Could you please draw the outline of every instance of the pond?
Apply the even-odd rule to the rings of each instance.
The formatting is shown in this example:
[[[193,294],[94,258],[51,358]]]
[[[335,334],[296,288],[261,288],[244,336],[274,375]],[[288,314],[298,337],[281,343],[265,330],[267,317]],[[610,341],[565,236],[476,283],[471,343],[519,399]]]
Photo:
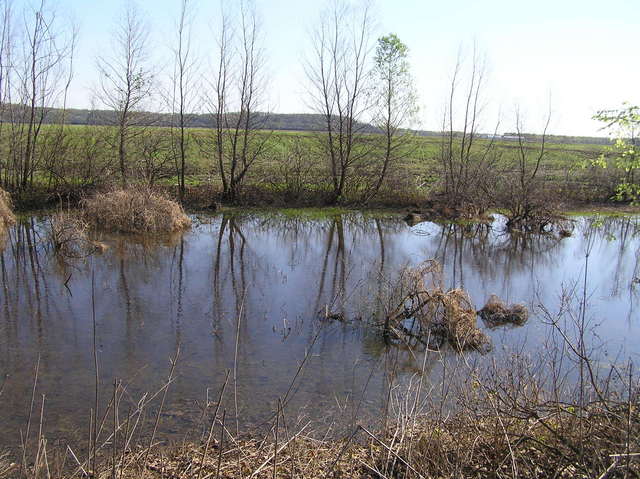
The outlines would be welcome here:
[[[500,217],[491,226],[423,223],[410,227],[399,218],[356,212],[317,218],[273,212],[195,216],[193,229],[183,235],[159,239],[101,235],[106,251],[85,258],[62,260],[53,253],[46,236],[47,216],[24,217],[10,232],[0,258],[0,446],[16,446],[26,425],[38,358],[37,411],[45,394],[45,436],[55,442],[80,441],[86,436],[95,393],[94,328],[100,381],[99,396],[102,411],[112,395],[114,380],[126,387],[122,409],[132,406],[145,391],[157,391],[169,374],[171,359],[180,347],[174,382],[170,385],[160,427],[160,436],[175,440],[195,429],[204,403],[215,399],[229,371],[231,378],[227,398],[237,397],[239,428],[258,426],[268,419],[279,399],[285,398],[291,420],[304,418],[327,423],[361,416],[378,417],[385,402],[390,361],[394,361],[396,374],[407,377],[420,370],[420,357],[397,353],[369,323],[382,287],[403,268],[435,257],[442,265],[445,288],[465,288],[478,310],[493,293],[508,302],[525,303],[532,313],[522,327],[495,327],[479,322],[494,344],[489,354],[463,353],[474,358],[497,356],[509,349],[534,353],[550,327],[538,308],[542,304],[551,314],[561,306],[562,292],[587,298],[589,334],[605,358],[637,358],[639,325],[637,311],[640,243],[638,218],[576,218],[573,236],[506,234]],[[428,371],[430,379],[441,375],[437,364]],[[455,350],[443,350],[441,358],[456,356]],[[326,320],[327,312],[338,313],[339,320]]]

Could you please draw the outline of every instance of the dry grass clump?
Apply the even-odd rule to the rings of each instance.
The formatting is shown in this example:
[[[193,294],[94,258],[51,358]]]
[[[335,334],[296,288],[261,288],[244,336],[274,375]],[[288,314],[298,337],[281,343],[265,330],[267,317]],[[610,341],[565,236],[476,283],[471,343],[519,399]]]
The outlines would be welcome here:
[[[150,233],[171,233],[185,230],[191,226],[191,221],[179,204],[159,194],[147,189],[137,190],[131,189],[127,190],[116,190],[105,193],[100,193],[82,202],[85,219],[97,228],[108,231],[139,234]]]
[[[494,327],[507,324],[512,324],[520,326],[526,323],[528,319],[528,309],[522,304],[514,304],[508,305],[501,300],[495,295],[491,295],[487,303],[478,313],[480,316],[489,326]]]
[[[9,477],[9,473],[16,472],[17,468],[16,464],[10,461],[9,453],[0,453],[0,477]]]
[[[12,210],[12,204],[10,195],[0,187],[0,250],[3,249],[6,242],[8,230],[16,222],[16,218]]]
[[[573,234],[574,233],[570,230],[565,228],[563,228],[559,230],[558,235],[561,239],[571,237]]]
[[[386,334],[391,333],[396,336],[409,336],[427,344],[430,340],[437,339],[447,342],[458,351],[472,350],[487,351],[490,347],[489,338],[477,327],[477,314],[467,293],[460,289],[444,290],[442,284],[442,267],[437,261],[429,260],[416,267],[406,268],[402,271],[396,284],[392,288],[396,303],[390,309],[386,316],[384,328]]]
[[[0,188],[0,232],[3,232],[11,226],[15,224],[16,220],[15,216],[12,210],[12,204],[10,194]]]
[[[173,448],[140,444],[125,448],[114,456],[107,450],[95,473],[81,470],[53,477],[76,478],[86,477],[134,479],[145,478],[198,479],[265,478],[415,478],[548,478],[638,477],[640,469],[636,451],[639,421],[637,395],[628,403],[589,404],[583,408],[555,403],[508,403],[513,391],[490,390],[486,384],[470,403],[468,398],[456,413],[439,415],[436,410],[413,411],[406,417],[397,416],[385,429],[372,431],[361,425],[355,426],[351,434],[340,440],[316,439],[307,434],[305,427],[288,429],[284,424],[276,425],[264,435],[258,434],[248,439],[234,438],[228,429],[219,424],[215,431],[216,437],[199,443],[189,442]],[[18,473],[20,468],[5,461],[7,471]],[[27,479],[39,477],[29,471]],[[398,399],[415,399],[411,394]],[[74,467],[74,459],[70,456],[69,463]]]
[[[225,440],[221,448],[217,440],[207,447],[192,444],[172,451],[165,455],[153,454],[144,466],[150,477],[197,478],[262,478],[285,477],[303,478],[322,477],[369,477],[366,473],[367,464],[375,465],[375,461],[368,450],[356,444],[349,444],[346,440],[336,441],[324,441],[301,435],[293,434],[288,437],[281,431],[282,435],[276,445],[273,437],[263,439]],[[138,477],[135,468],[131,468],[129,477]]]
[[[585,478],[598,477],[617,460],[616,466],[608,477],[638,477],[640,465],[633,454],[628,461],[624,453],[629,432],[633,441],[637,438],[638,413],[635,404],[631,405],[631,416],[623,409],[610,412],[599,406],[589,405],[580,412],[557,405],[547,405],[545,409],[526,417],[508,408],[507,396],[493,391],[477,395],[474,402],[455,413],[439,417],[435,411],[414,412],[411,417],[394,419],[385,429],[372,432],[362,426],[357,426],[349,437],[339,440],[321,440],[282,429],[277,440],[272,432],[263,438],[237,440],[227,437],[222,444],[214,440],[208,445],[189,444],[173,450],[154,449],[145,462],[143,451],[138,451],[122,477],[129,478],[147,477],[180,479],[195,478],[271,478],[275,477],[312,478],[320,477],[351,478],[393,477],[486,478],[502,477],[506,478],[529,477]]]
[[[628,459],[620,452],[624,451],[626,427],[623,418],[615,424],[603,419],[602,414],[586,410],[583,417],[571,413],[554,411],[551,419],[537,420],[533,418],[515,417],[506,412],[483,412],[480,416],[471,414],[458,414],[447,417],[441,421],[419,420],[414,427],[404,430],[404,442],[395,451],[399,457],[411,458],[410,464],[416,472],[412,477],[470,478],[514,478],[521,477],[544,478],[552,477],[564,478],[637,477],[640,472],[640,463],[632,456]],[[407,467],[397,460],[393,472],[385,477],[406,477]],[[379,457],[378,468],[382,470],[388,462],[386,457]],[[617,465],[605,476],[601,475],[614,464],[615,460]],[[637,421],[637,415],[631,421]]]
[[[79,214],[68,211],[59,211],[50,218],[50,227],[49,236],[55,252],[69,258],[79,258],[87,256],[95,249],[93,244],[89,239],[87,235],[88,229],[88,225]]]
[[[477,314],[471,303],[468,293],[460,289],[455,289],[446,292],[438,291],[433,294],[431,301],[435,303],[435,313],[432,322],[436,333],[441,332],[456,350],[461,351],[469,349],[478,350],[486,350],[489,346],[489,338],[477,327]]]

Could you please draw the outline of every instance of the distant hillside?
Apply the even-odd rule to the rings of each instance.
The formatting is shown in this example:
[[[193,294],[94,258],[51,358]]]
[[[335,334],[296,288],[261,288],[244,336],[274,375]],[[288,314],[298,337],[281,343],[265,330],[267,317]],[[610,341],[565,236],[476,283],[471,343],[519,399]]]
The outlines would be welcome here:
[[[314,114],[255,113],[255,122],[261,129],[270,130],[317,131],[323,131],[323,116]],[[116,112],[108,110],[72,109],[66,109],[66,122],[73,125],[114,125],[117,120]],[[158,113],[146,112],[138,115],[137,123],[147,126],[169,127],[172,123],[172,115],[168,113]],[[215,118],[210,114],[190,114],[185,117],[187,126],[193,128],[211,128],[215,126]],[[51,109],[46,113],[45,123],[55,123],[59,121],[63,110]],[[360,124],[360,131],[372,133],[377,131],[375,127],[367,124]]]
[[[256,121],[262,129],[271,130],[305,131],[309,132],[322,131],[324,127],[324,119],[321,115],[305,113],[292,114],[288,113],[256,113]],[[66,120],[69,124],[78,125],[112,125],[116,123],[116,112],[108,110],[68,109],[66,113]],[[611,143],[610,139],[605,137],[597,137],[548,135],[546,140],[552,143],[567,144],[592,144],[605,145]],[[141,125],[167,127],[172,125],[171,114],[167,113],[144,113],[141,118]],[[215,121],[213,116],[209,114],[189,114],[187,118],[187,126],[194,128],[211,128],[215,126]],[[62,110],[52,109],[47,112],[45,123],[53,123],[58,122],[62,114]],[[440,136],[442,132],[422,130],[413,130],[418,136],[433,137]],[[378,129],[372,125],[361,123],[358,131],[369,133],[379,133]],[[513,132],[495,136],[499,141],[514,141],[518,138]],[[538,135],[526,133],[522,135],[526,141],[538,141],[542,138]],[[479,134],[483,138],[492,138],[493,134]]]
[[[313,114],[296,114],[256,113],[256,122],[262,128],[268,130],[318,131],[322,130],[322,116]],[[70,110],[69,122],[73,124],[87,124],[110,125],[115,123],[116,115],[114,111],[96,110],[78,110]],[[210,114],[191,114],[186,116],[186,123],[188,127],[197,128],[211,128],[215,126],[215,118]],[[172,126],[172,115],[167,113],[149,113],[145,115],[146,119],[145,123],[150,126]]]

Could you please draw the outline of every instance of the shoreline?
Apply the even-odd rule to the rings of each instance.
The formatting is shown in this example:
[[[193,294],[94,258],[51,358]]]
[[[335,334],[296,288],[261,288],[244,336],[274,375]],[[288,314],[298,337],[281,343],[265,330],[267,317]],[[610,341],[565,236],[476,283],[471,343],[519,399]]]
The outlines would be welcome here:
[[[210,185],[188,186],[182,206],[188,213],[214,212],[222,209],[227,210],[271,211],[276,210],[327,211],[379,211],[402,214],[427,210],[437,207],[445,210],[449,209],[446,204],[432,201],[429,194],[416,191],[406,191],[396,195],[387,192],[365,204],[361,202],[347,199],[336,204],[328,203],[325,192],[313,190],[305,192],[296,198],[289,198],[283,194],[269,191],[260,187],[248,187],[239,200],[234,202],[227,202],[222,199],[219,191]],[[14,212],[22,214],[36,211],[73,208],[77,207],[83,199],[100,192],[108,190],[103,187],[78,187],[53,191],[43,189],[33,189],[18,193],[11,193]],[[591,213],[609,215],[621,214],[626,215],[640,214],[640,206],[627,203],[616,203],[611,201],[549,198],[558,205],[557,211],[565,216],[580,215]],[[178,202],[178,195],[175,187],[158,185],[151,190],[162,194],[170,199]],[[486,209],[488,214],[501,212],[502,208],[497,204]],[[457,219],[461,215],[453,215],[449,218],[445,215],[442,219]]]

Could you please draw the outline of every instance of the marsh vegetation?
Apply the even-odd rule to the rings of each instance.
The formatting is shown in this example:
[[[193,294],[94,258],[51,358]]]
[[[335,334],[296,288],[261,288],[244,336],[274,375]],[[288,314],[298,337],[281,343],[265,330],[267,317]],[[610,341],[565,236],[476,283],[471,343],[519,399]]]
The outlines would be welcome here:
[[[488,76],[481,50],[459,55],[450,74],[438,132],[418,131],[419,95],[412,76],[412,49],[396,33],[378,35],[372,4],[331,1],[310,29],[302,82],[310,114],[296,116],[295,131],[285,131],[270,110],[270,65],[260,13],[252,1],[223,2],[205,40],[193,38],[199,16],[194,1],[182,0],[174,29],[163,33],[170,65],[154,65],[149,27],[134,1],[126,3],[98,57],[91,110],[69,109],[79,29],[45,0],[32,6],[0,1],[0,477],[125,479],[359,477],[363,478],[632,477],[640,476],[640,384],[634,361],[639,352],[637,303],[640,280],[640,224],[637,216],[565,216],[567,207],[609,202],[634,207],[638,199],[637,107],[600,111],[596,116],[618,139],[590,141],[551,136],[553,105],[538,125],[518,108],[502,123],[486,121]],[[323,207],[315,210],[242,209],[248,206]],[[52,209],[16,218],[13,210]]]

